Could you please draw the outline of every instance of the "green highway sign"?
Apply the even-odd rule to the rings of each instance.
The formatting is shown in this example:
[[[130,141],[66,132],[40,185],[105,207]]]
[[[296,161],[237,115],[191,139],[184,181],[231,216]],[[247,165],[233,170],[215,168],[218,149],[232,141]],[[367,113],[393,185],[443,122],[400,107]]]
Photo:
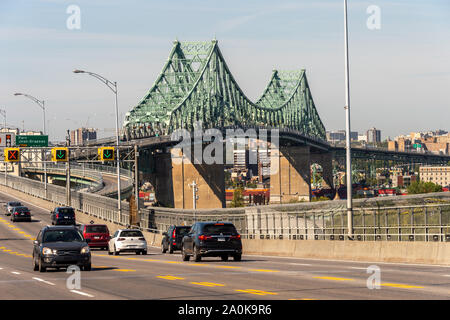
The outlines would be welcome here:
[[[46,135],[38,135],[34,136],[30,135],[16,135],[16,146],[23,147],[48,147],[48,136]]]

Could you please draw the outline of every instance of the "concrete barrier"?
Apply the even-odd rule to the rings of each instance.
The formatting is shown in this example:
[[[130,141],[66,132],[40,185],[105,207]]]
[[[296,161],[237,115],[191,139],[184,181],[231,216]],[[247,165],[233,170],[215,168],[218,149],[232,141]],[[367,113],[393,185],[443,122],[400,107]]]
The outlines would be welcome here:
[[[50,216],[50,211],[54,209],[58,204],[45,200],[25,194],[21,192],[4,186],[0,186],[0,191],[5,193],[19,200],[25,201],[47,210]],[[76,218],[76,222],[82,224],[88,224],[92,221],[97,224],[105,224],[108,228],[111,235],[115,233],[119,229],[124,229],[125,226],[98,218],[77,210],[75,210]],[[162,236],[161,234],[154,233],[143,231],[144,236],[147,242],[148,246],[160,247]],[[32,209],[31,211],[32,215],[33,213]]]
[[[257,239],[243,239],[243,254],[284,256],[289,257],[344,260],[355,261],[382,262],[393,262],[450,265],[450,243],[442,242],[407,242],[385,241],[341,241],[319,240],[283,240],[267,239],[263,240]]]

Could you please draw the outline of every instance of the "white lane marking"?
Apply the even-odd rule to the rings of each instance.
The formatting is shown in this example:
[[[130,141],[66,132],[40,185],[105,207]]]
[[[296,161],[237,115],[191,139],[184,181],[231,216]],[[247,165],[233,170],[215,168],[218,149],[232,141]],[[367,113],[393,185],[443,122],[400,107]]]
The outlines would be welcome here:
[[[1,268],[0,266],[0,270],[3,270],[2,266]]]
[[[367,268],[359,267],[348,267],[351,269],[366,270],[367,270]]]
[[[22,273],[13,271],[11,273],[18,275],[19,275]]]
[[[33,277],[33,279],[50,285],[55,285],[54,283],[41,279],[42,278]]]
[[[311,264],[296,263],[289,263],[287,264],[292,265],[307,266],[311,266]]]
[[[73,293],[74,293],[90,297],[94,297],[94,296],[80,291],[74,290],[69,290]]]
[[[450,275],[443,275],[446,277],[450,277]]]

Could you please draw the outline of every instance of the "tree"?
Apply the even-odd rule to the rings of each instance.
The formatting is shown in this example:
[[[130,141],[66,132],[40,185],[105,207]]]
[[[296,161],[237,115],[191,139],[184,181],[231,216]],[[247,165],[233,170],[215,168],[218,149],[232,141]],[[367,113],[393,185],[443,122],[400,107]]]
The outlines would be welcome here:
[[[243,189],[240,187],[239,187],[235,189],[233,193],[233,198],[231,202],[231,207],[242,207],[244,206]]]
[[[418,194],[425,193],[438,192],[442,192],[442,186],[439,185],[432,182],[414,181],[416,182],[411,183],[407,188],[408,194]]]

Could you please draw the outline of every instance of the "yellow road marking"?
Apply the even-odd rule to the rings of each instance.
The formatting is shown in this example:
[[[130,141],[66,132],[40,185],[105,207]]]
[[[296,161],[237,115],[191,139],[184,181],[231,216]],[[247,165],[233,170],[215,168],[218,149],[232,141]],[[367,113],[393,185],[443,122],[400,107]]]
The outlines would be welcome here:
[[[217,268],[227,268],[232,269],[236,268],[240,268],[242,267],[232,266],[214,266]]]
[[[269,292],[253,289],[247,289],[243,290],[235,290],[235,291],[247,293],[258,295],[276,295],[278,294],[273,292]]]
[[[332,280],[339,281],[354,281],[354,279],[343,278],[331,277],[313,277],[316,279]]]
[[[166,276],[157,276],[157,278],[159,278],[169,280],[181,280],[186,278],[172,276],[168,275]]]
[[[163,261],[166,263],[179,264],[183,263],[184,262],[174,261]]]
[[[23,231],[21,231],[18,233],[25,234],[25,232]]]
[[[0,247],[1,250],[6,249],[5,247]]]
[[[144,260],[142,261],[160,261],[162,260],[152,259],[146,259]]]
[[[6,249],[5,249],[2,251],[9,252],[12,250]]]
[[[279,272],[278,270],[274,270],[262,269],[250,269],[250,271],[265,272]]]
[[[381,286],[385,286],[399,288],[409,288],[407,289],[412,288],[410,289],[415,288],[425,288],[420,286],[407,285],[403,284],[387,283],[381,283]]]
[[[192,284],[198,285],[211,287],[220,286],[222,287],[226,285],[214,283],[208,282],[189,282]]]
[[[16,231],[22,230],[18,228],[16,228],[12,229]]]
[[[18,252],[10,251],[12,252],[7,252],[10,254],[18,254]]]
[[[7,225],[11,228],[15,228],[15,226],[13,225]]]
[[[134,272],[137,270],[129,269],[113,269],[114,271],[125,272]]]

